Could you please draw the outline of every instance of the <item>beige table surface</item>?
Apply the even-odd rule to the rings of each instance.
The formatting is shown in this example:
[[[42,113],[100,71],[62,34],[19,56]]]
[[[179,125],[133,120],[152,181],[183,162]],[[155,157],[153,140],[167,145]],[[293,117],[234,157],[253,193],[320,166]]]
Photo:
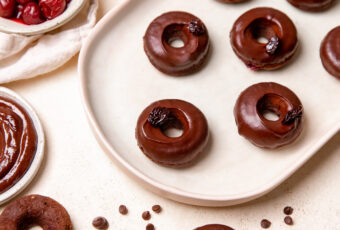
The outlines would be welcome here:
[[[43,124],[47,142],[45,159],[39,173],[33,182],[21,195],[36,193],[52,197],[64,205],[69,212],[76,230],[93,229],[91,225],[92,219],[99,215],[104,215],[109,220],[110,228],[120,230],[145,229],[146,221],[142,220],[141,213],[145,210],[150,209],[153,204],[160,204],[164,211],[160,214],[152,214],[151,222],[155,225],[156,229],[169,230],[177,229],[188,230],[198,226],[210,223],[220,223],[229,225],[236,229],[261,229],[259,222],[263,218],[267,218],[272,221],[272,229],[313,230],[340,230],[340,132],[333,138],[301,169],[283,184],[264,197],[249,203],[237,206],[224,208],[207,208],[185,205],[159,197],[141,187],[120,171],[98,145],[88,125],[81,102],[77,72],[77,63],[78,57],[75,57],[60,69],[49,74],[32,79],[3,85],[14,90],[27,99],[36,110]],[[287,205],[294,207],[294,226],[288,226],[283,223],[284,216],[281,210]],[[100,17],[116,4],[118,0],[101,0]],[[118,212],[119,204],[126,204],[130,213],[126,216],[121,216]]]

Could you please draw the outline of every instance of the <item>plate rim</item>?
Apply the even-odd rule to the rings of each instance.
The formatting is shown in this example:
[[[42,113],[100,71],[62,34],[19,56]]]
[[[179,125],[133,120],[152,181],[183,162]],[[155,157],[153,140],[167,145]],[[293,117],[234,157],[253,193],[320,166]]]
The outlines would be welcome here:
[[[44,158],[45,148],[45,137],[42,125],[40,120],[36,112],[26,100],[18,94],[12,90],[8,88],[0,86],[0,94],[4,94],[5,96],[13,100],[21,106],[23,107],[30,117],[32,121],[36,131],[38,139],[37,149],[32,162],[30,166],[24,175],[9,189],[0,195],[0,205],[1,205],[9,201],[15,197],[20,193],[30,184],[37,174],[40,168],[42,162]]]
[[[313,145],[309,148],[308,153],[302,156],[295,161],[294,164],[287,168],[288,173],[275,177],[269,182],[251,191],[240,194],[226,195],[211,195],[189,192],[162,183],[153,179],[131,165],[117,153],[102,131],[99,124],[96,119],[90,102],[87,88],[86,63],[91,46],[108,22],[114,19],[116,15],[128,5],[134,1],[132,0],[125,0],[109,11],[97,24],[90,33],[80,51],[78,62],[78,73],[79,77],[81,98],[87,119],[91,129],[97,141],[103,149],[123,172],[151,191],[163,197],[183,203],[193,205],[213,207],[220,207],[236,205],[250,201],[260,197],[266,194],[274,189],[283,182],[300,168],[329,140],[340,130],[340,124],[332,128]]]

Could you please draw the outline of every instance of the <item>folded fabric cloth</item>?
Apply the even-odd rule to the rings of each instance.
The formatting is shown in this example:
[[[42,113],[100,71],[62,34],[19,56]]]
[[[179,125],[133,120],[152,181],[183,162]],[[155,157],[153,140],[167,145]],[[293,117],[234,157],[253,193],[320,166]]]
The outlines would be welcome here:
[[[41,35],[27,36],[12,34],[0,33],[0,83],[4,83],[22,79],[31,78],[54,70],[61,66],[78,53],[83,43],[96,22],[96,17],[98,6],[98,0],[89,0],[87,4],[75,18],[58,29],[46,34]]]

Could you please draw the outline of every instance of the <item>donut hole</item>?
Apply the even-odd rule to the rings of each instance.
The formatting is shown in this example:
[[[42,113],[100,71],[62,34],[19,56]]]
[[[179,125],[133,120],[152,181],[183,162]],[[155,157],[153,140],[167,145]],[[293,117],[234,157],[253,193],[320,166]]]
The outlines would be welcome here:
[[[262,112],[262,116],[267,120],[271,121],[275,121],[279,120],[279,115],[274,112],[276,111],[266,110]]]
[[[188,40],[188,38],[187,36],[184,32],[184,25],[177,24],[173,24],[166,27],[163,33],[162,37],[163,45],[167,45],[173,48],[180,48],[184,47]]]
[[[261,43],[262,44],[266,44],[270,41],[266,38],[264,37],[258,37],[257,39],[256,37],[257,42]]]
[[[264,18],[260,18],[253,21],[249,26],[247,30],[247,33],[250,33],[252,36],[258,43],[263,44],[267,44],[272,37],[277,36],[276,30],[277,31],[278,31],[278,27],[275,23],[270,20]]]
[[[43,227],[41,227],[38,220],[34,218],[24,218],[24,219],[20,221],[17,227],[19,228],[17,229],[24,230],[43,230]]]
[[[171,47],[176,48],[180,48],[184,47],[184,42],[180,39],[177,38],[173,40],[169,40],[168,42]]]
[[[38,225],[31,227],[26,230],[42,230],[44,229],[40,226],[36,226]]]
[[[166,136],[171,138],[175,138],[180,137],[183,135],[184,131],[184,126],[182,122],[180,121],[183,121],[183,117],[184,115],[182,111],[177,109],[172,108],[171,111],[173,119],[169,122],[163,125],[161,128],[162,133]]]
[[[269,121],[277,121],[281,120],[284,113],[283,110],[287,107],[287,103],[281,96],[274,94],[266,94],[258,101],[257,106],[257,112],[261,118],[266,120]]]
[[[174,138],[182,136],[183,132],[183,129],[172,127],[170,128],[166,128],[168,129],[163,130],[163,132],[167,137]]]
[[[183,132],[183,124],[177,119],[174,120],[174,121],[167,125],[162,127],[161,129],[164,135],[168,136],[166,137],[174,138],[182,136]]]

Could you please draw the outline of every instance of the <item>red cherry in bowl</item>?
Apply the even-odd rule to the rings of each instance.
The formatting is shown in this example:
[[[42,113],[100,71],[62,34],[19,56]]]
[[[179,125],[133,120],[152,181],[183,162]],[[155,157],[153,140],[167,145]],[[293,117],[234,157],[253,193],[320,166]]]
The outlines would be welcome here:
[[[17,3],[23,5],[30,2],[33,2],[35,0],[16,0]]]
[[[53,19],[61,14],[65,11],[66,5],[66,0],[39,0],[39,5],[43,14],[45,17],[46,18],[50,20]]]
[[[39,6],[37,3],[33,2],[29,2],[24,6],[22,14],[22,19],[24,23],[28,25],[39,24],[43,22],[44,20],[40,12]]]
[[[21,19],[22,17],[23,12],[24,8],[24,6],[20,4],[18,6],[17,4],[16,11],[16,19]]]
[[[16,4],[15,0],[0,0],[0,17],[11,18],[14,14]]]

